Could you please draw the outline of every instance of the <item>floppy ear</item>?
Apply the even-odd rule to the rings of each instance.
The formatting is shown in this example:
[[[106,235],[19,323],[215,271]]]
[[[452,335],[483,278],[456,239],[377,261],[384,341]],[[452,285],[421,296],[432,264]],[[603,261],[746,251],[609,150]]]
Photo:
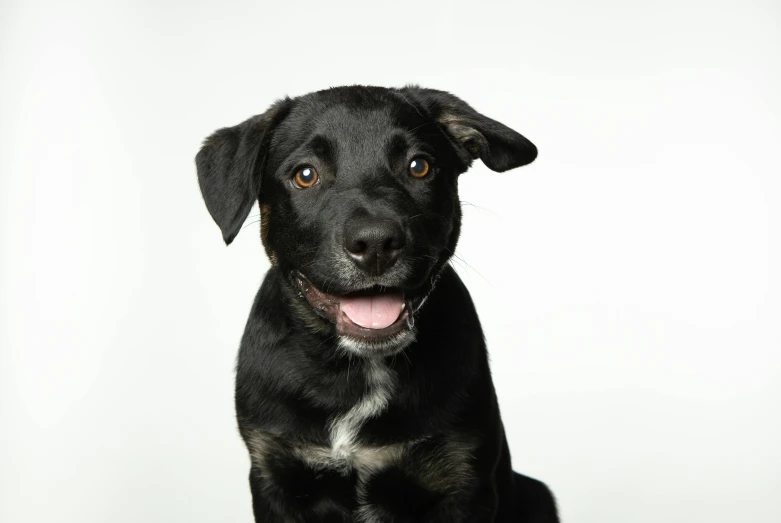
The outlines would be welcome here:
[[[462,148],[462,153],[468,154],[470,158],[480,158],[487,167],[494,171],[501,172],[531,163],[537,156],[537,147],[523,136],[501,123],[481,114],[459,98],[447,92],[413,86],[403,89],[423,102],[432,116],[442,127]]]
[[[199,185],[209,213],[220,228],[226,244],[230,244],[238,233],[252,206],[260,188],[260,174],[257,172],[262,162],[263,152],[267,147],[272,128],[288,113],[290,100],[284,99],[275,104],[263,114],[254,116],[236,126],[219,129],[207,138],[195,158]]]

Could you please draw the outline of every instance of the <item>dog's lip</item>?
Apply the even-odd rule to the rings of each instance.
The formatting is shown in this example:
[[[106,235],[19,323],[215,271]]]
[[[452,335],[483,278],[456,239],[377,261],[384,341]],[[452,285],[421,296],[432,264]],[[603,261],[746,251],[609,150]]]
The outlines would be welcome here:
[[[352,321],[341,309],[341,296],[326,293],[315,286],[302,273],[295,273],[295,279],[303,296],[318,315],[335,324],[337,333],[342,336],[354,337],[364,340],[382,340],[387,339],[410,327],[410,307],[406,300],[403,300],[402,309],[397,319],[389,326],[382,328],[369,328],[361,326]],[[359,289],[344,296],[361,295],[369,295],[378,293],[376,289]]]
[[[301,293],[313,308],[317,314],[335,323],[339,308],[339,297],[324,292],[320,290],[301,274],[297,272],[295,279]]]
[[[390,338],[409,327],[409,308],[405,306],[401,313],[396,321],[387,327],[380,329],[366,328],[356,324],[343,312],[339,312],[336,319],[336,330],[339,335],[352,337],[367,340],[381,340]]]

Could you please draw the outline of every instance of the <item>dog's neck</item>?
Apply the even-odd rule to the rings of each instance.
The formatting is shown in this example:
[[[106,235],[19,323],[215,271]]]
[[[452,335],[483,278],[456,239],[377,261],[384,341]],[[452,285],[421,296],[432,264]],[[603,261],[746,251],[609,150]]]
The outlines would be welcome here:
[[[345,354],[339,347],[335,333],[303,328],[308,317],[299,315],[302,311],[294,289],[277,267],[270,270],[257,297],[242,344],[247,356],[240,359],[255,362],[238,373],[253,373],[252,382],[263,388],[266,397],[295,402],[295,407],[282,407],[293,416],[301,409],[310,409],[312,423],[303,426],[293,419],[278,425],[279,431],[284,432],[290,428],[309,433],[317,439],[334,443],[334,449],[349,447],[350,438],[341,437],[364,425],[367,429],[382,420],[393,419],[390,425],[383,422],[381,439],[394,437],[393,433],[420,434],[449,416],[447,409],[461,390],[474,380],[476,369],[487,368],[480,327],[465,289],[452,268],[446,267],[437,285],[416,319],[417,339],[401,352],[391,356],[375,358]],[[446,375],[451,378],[432,389],[429,375]],[[411,409],[422,413],[413,420],[404,414]],[[430,410],[431,417],[421,414]]]

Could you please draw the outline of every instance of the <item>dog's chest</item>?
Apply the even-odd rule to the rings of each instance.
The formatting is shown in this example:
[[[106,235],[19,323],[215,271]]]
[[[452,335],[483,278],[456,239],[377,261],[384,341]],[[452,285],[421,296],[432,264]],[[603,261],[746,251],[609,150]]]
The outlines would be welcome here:
[[[372,360],[367,363],[365,374],[366,390],[363,396],[345,413],[336,416],[329,422],[330,453],[333,460],[349,462],[356,460],[360,461],[360,456],[365,455],[365,449],[361,449],[357,444],[359,433],[366,421],[380,415],[387,407],[396,385],[395,376],[383,361]]]
[[[365,384],[364,392],[349,409],[333,416],[327,424],[328,444],[300,440],[293,435],[288,438],[258,430],[250,432],[246,438],[253,461],[266,462],[270,454],[283,455],[300,462],[313,469],[322,470],[333,470],[347,475],[354,473],[359,475],[384,468],[400,458],[409,443],[399,443],[380,446],[371,446],[361,443],[359,438],[362,427],[370,419],[381,415],[386,409],[396,386],[396,376],[382,360],[371,360],[367,362],[362,378]]]
[[[388,516],[405,518],[414,514],[421,514],[442,503],[452,503],[473,487],[475,478],[473,461],[474,441],[468,438],[453,436],[432,436],[416,440],[380,446],[370,446],[353,443],[349,450],[336,451],[330,446],[292,442],[258,433],[250,433],[248,440],[255,470],[262,478],[265,490],[278,500],[283,512],[307,521],[316,520],[324,513],[339,517],[333,520],[362,522],[385,521]]]
[[[472,463],[474,440],[456,435],[434,435],[378,446],[367,445],[361,441],[360,431],[366,421],[381,414],[387,407],[396,385],[394,374],[381,362],[371,362],[366,369],[366,392],[350,409],[331,419],[328,425],[329,444],[315,443],[255,430],[244,433],[253,463],[262,476],[267,488],[276,492],[293,511],[309,505],[322,507],[323,499],[339,512],[359,514],[358,521],[373,521],[369,513],[376,509],[377,499],[392,500],[391,504],[426,507],[447,495],[456,493],[466,488],[472,479]]]

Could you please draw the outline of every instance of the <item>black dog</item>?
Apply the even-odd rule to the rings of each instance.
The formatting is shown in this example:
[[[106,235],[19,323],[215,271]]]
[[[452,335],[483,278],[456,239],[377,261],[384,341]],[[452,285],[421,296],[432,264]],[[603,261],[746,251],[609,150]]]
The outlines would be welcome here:
[[[234,239],[257,198],[261,211],[261,239],[272,264],[252,307],[239,352],[236,383],[236,405],[239,427],[251,457],[250,481],[256,522],[558,522],[553,498],[544,484],[513,472],[490,372],[482,330],[468,292],[448,263],[457,245],[461,216],[456,180],[477,157],[496,172],[532,163],[538,153],[534,145],[515,131],[479,113],[450,93],[413,87],[399,89],[353,86],[330,89],[275,103],[269,110],[236,126],[219,130],[208,138],[196,158],[199,184],[207,206],[228,244]]]

